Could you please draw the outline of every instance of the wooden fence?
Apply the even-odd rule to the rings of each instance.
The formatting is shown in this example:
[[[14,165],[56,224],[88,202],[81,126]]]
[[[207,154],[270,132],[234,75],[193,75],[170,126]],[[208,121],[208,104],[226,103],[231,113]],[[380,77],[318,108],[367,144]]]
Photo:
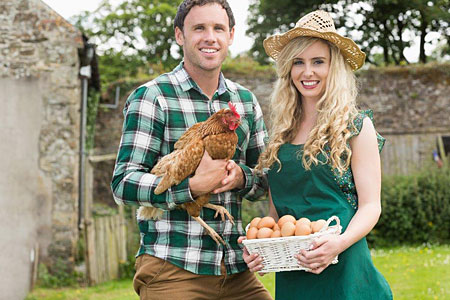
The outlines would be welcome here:
[[[401,174],[406,175],[419,170],[430,165],[435,165],[433,158],[433,150],[439,151],[441,153],[441,157],[444,157],[444,150],[440,150],[438,144],[442,144],[442,134],[436,133],[419,133],[415,134],[382,134],[387,140],[384,148],[381,154],[382,170],[384,175],[392,175]],[[448,134],[443,134],[446,136],[450,136],[450,131]]]
[[[93,216],[93,168],[95,163],[106,160],[110,160],[111,156],[95,156],[88,159],[85,172],[86,180],[86,186],[84,216],[84,233],[86,247],[85,252],[85,258],[88,283],[92,285],[118,278],[119,274],[119,263],[127,261],[127,255],[126,244],[127,240],[126,233],[126,224],[124,216],[123,207],[119,207],[118,214],[105,216]]]

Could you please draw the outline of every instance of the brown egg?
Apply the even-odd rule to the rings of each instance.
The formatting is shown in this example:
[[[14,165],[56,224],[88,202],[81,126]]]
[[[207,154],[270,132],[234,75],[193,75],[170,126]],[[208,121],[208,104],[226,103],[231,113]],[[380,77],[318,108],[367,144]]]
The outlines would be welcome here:
[[[280,228],[278,224],[276,223],[273,228],[274,231],[280,231]]]
[[[272,238],[276,238],[281,237],[281,232],[280,230],[277,230],[273,231],[273,232],[270,237]]]
[[[246,237],[250,240],[251,239],[256,239],[257,237],[258,229],[255,227],[250,227],[247,231]]]
[[[261,219],[260,217],[255,217],[250,223],[250,227],[257,227],[258,224]]]
[[[326,221],[322,219],[321,219],[319,220],[318,220],[314,222],[312,222],[311,227],[311,228],[313,232],[314,233],[320,231],[322,228],[326,223]]]
[[[258,230],[257,237],[259,239],[266,238],[270,238],[273,232],[273,230],[269,228],[265,227],[262,227],[262,228]]]
[[[297,222],[296,224],[295,235],[298,236],[302,236],[311,234],[312,231],[310,226],[306,224],[301,222]]]
[[[260,229],[264,227],[269,228],[273,228],[276,222],[275,221],[272,217],[268,216],[263,218],[259,221],[259,222],[257,226],[258,229]]]
[[[301,218],[297,221],[296,225],[300,223],[301,224],[308,225],[306,226],[311,226],[311,222],[308,218],[304,217],[302,218]]]
[[[285,222],[282,227],[281,230],[281,236],[285,237],[289,236],[293,236],[295,232],[295,225],[291,222]]]
[[[286,222],[290,222],[294,224],[295,226],[296,221],[295,217],[294,217],[291,215],[285,215],[281,217],[278,221],[278,225],[281,229]]]

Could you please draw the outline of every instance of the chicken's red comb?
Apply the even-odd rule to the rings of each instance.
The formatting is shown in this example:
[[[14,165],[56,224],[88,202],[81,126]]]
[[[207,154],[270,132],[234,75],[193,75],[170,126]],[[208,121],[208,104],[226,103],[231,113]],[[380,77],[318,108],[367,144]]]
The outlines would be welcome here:
[[[240,118],[240,116],[236,109],[236,106],[230,101],[229,103],[228,101],[228,105],[230,109],[233,113],[235,117]]]

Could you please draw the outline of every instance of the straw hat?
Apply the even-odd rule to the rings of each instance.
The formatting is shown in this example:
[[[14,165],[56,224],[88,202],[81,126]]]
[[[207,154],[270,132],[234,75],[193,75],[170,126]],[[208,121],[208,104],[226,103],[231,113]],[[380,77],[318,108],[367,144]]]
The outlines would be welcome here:
[[[321,10],[317,10],[306,15],[297,22],[294,28],[282,34],[275,34],[265,39],[263,43],[266,53],[276,61],[284,46],[293,39],[300,36],[317,37],[328,41],[336,45],[340,50],[345,59],[354,71],[360,68],[364,63],[366,54],[360,50],[353,40],[342,36],[337,33],[331,16],[326,12]]]

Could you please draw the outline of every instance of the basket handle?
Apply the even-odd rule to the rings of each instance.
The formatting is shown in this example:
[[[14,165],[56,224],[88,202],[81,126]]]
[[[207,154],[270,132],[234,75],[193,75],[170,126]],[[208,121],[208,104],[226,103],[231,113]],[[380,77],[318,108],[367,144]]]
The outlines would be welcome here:
[[[336,221],[338,229],[339,227],[340,229],[340,221],[339,217],[335,216],[333,216],[329,218],[326,223],[319,232],[322,232],[328,229],[329,225],[332,221]],[[339,231],[340,233],[340,230]]]

